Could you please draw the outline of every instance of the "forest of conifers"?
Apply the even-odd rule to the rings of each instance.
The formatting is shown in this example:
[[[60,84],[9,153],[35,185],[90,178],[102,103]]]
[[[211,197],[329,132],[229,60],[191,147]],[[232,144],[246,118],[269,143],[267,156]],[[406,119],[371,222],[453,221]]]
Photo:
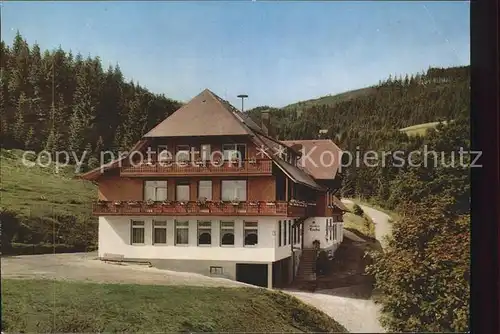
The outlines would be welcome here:
[[[334,140],[341,149],[349,152],[374,150],[378,152],[403,150],[406,157],[411,150],[445,152],[443,164],[414,167],[393,167],[386,160],[386,166],[368,167],[348,167],[342,170],[342,196],[347,197],[360,197],[401,213],[404,218],[394,223],[393,238],[387,251],[377,258],[371,272],[377,277],[377,286],[382,292],[386,326],[395,331],[466,331],[468,326],[470,185],[469,168],[461,166],[450,167],[451,153],[470,150],[469,120],[470,106],[470,67],[431,68],[422,73],[389,78],[350,97],[331,99],[329,103],[299,103],[283,108],[258,107],[248,111],[253,119],[260,123],[260,110],[271,109],[272,128],[279,139],[316,139],[321,128],[329,131],[322,136]],[[85,58],[60,49],[42,51],[37,44],[30,46],[19,33],[11,44],[1,42],[2,79],[0,119],[1,123],[1,140],[3,148],[89,151],[97,157],[100,150],[129,149],[143,134],[178,108],[181,103],[161,95],[154,94],[133,82],[126,82],[118,66],[103,69],[99,58]],[[409,136],[398,129],[432,121],[448,121],[423,136]],[[85,168],[93,167],[91,162]],[[417,162],[424,158],[420,155]]]

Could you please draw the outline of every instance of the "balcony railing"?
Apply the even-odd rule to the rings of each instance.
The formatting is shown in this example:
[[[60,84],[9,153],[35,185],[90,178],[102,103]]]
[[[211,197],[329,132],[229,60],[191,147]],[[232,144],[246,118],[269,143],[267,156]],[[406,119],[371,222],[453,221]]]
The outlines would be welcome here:
[[[121,166],[121,176],[174,176],[195,175],[200,176],[231,175],[246,174],[255,175],[272,175],[272,160],[257,160],[227,161],[206,161],[170,162],[158,163],[160,162],[145,163],[133,166]]]
[[[311,211],[312,206],[292,204],[289,202],[267,202],[263,201],[253,202],[223,202],[219,201],[209,202],[152,202],[122,202],[100,201],[93,203],[93,214],[105,216],[136,215],[169,216],[202,216],[206,215],[211,216],[275,216],[298,217],[306,217]]]

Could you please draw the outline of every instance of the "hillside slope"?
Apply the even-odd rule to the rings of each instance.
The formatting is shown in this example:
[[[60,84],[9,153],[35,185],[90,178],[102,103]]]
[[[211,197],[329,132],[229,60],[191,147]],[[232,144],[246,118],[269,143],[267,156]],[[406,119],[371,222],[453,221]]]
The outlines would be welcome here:
[[[2,309],[3,313],[2,328],[11,332],[204,332],[348,332],[345,328],[322,312],[284,293],[254,288],[211,288],[203,287],[80,283],[43,280],[5,280],[2,285]]]
[[[12,242],[17,243],[32,244],[53,243],[77,246],[93,245],[96,241],[95,234],[97,230],[91,212],[91,202],[96,198],[97,188],[92,182],[74,179],[74,166],[69,166],[62,168],[57,172],[53,164],[48,167],[35,166],[31,167],[24,165],[22,159],[24,151],[1,149],[0,154],[1,197],[0,202],[0,215],[4,222],[10,222],[4,225],[2,236],[2,245],[6,246]]]

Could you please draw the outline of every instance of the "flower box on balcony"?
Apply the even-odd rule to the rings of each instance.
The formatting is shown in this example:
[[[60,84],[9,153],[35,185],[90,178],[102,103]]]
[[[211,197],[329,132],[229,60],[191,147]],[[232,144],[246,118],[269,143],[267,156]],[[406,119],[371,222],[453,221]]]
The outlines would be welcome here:
[[[122,202],[120,201],[116,201],[112,203],[114,204],[112,205],[117,206],[122,206]]]
[[[256,158],[253,158],[249,159],[249,164],[256,164],[257,162]]]
[[[187,212],[188,207],[187,204],[189,203],[185,202],[177,202],[175,205],[176,212]]]
[[[128,200],[127,205],[133,207],[138,207],[142,205],[139,202],[135,201],[129,201]]]
[[[274,202],[266,202],[266,205],[269,206],[276,206],[276,203]]]

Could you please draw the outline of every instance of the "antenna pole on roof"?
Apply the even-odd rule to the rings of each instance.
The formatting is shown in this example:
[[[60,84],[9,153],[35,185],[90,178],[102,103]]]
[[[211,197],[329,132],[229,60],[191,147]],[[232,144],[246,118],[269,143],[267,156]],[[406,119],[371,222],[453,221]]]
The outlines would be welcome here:
[[[249,95],[243,94],[241,94],[236,97],[241,98],[241,112],[244,112],[244,99],[249,97],[247,96]]]

